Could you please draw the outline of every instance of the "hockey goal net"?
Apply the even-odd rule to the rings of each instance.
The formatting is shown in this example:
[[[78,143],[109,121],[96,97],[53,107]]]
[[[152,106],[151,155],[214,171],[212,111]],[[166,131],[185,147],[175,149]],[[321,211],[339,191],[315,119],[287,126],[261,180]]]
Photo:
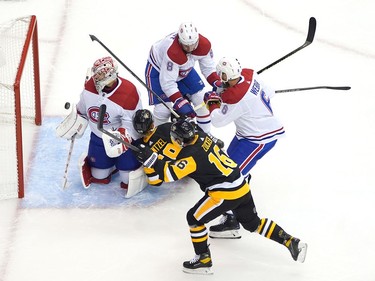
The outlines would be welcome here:
[[[11,20],[0,24],[0,128],[1,132],[0,141],[0,199],[13,198],[20,198],[24,197],[24,170],[23,139],[22,134],[26,126],[34,126],[32,124],[41,125],[40,87],[39,67],[38,44],[37,21],[36,16],[33,15]],[[25,143],[33,140],[25,139]]]

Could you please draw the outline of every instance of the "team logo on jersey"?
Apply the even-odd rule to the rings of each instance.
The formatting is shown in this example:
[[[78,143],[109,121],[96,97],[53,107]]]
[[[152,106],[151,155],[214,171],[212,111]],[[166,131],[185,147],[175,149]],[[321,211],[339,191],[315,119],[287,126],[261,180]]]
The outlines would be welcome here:
[[[91,121],[95,123],[98,123],[99,119],[99,107],[95,106],[88,108],[88,116]],[[109,115],[107,111],[104,116],[103,123],[103,125],[107,125],[110,124],[109,119]]]
[[[186,70],[179,70],[179,76],[184,78],[189,74],[192,69],[192,67]]]

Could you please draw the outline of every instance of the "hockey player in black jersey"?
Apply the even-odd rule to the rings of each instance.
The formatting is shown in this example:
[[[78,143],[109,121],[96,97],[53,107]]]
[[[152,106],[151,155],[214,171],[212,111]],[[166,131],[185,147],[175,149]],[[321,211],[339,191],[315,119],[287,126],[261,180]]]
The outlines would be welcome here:
[[[212,263],[210,251],[208,247],[208,231],[205,224],[220,216],[225,211],[232,210],[243,228],[251,232],[255,232],[287,247],[291,254],[293,259],[300,262],[304,262],[308,245],[290,235],[271,219],[258,217],[248,183],[240,171],[237,164],[224,153],[212,140],[206,133],[197,130],[193,124],[185,120],[180,120],[170,125],[170,137],[173,144],[179,152],[173,161],[160,157],[158,153],[143,144],[140,145],[140,150],[137,154],[138,159],[142,162],[144,166],[154,171],[153,177],[162,182],[173,182],[188,176],[196,181],[204,193],[203,197],[187,212],[187,221],[190,228],[191,240],[196,254],[194,258],[183,263],[183,271],[188,273],[211,274]]]

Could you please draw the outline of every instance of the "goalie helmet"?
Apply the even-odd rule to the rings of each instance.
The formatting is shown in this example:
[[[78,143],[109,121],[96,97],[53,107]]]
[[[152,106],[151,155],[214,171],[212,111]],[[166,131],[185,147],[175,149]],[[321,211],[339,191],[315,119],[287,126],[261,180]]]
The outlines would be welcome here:
[[[114,60],[110,57],[104,57],[95,61],[92,68],[92,76],[94,80],[97,91],[100,92],[104,89],[103,88],[117,79],[117,65]]]
[[[193,51],[197,48],[199,39],[199,34],[195,25],[191,22],[183,22],[182,24],[181,22],[178,32],[178,40],[184,50],[184,51],[189,53]]]
[[[228,82],[229,80],[233,80],[240,77],[241,75],[242,68],[239,61],[235,58],[231,58],[223,57],[219,62],[216,67],[217,72],[222,82]]]
[[[176,143],[182,147],[189,144],[194,140],[196,132],[194,124],[186,120],[179,120],[177,121],[171,125],[170,133],[172,141]]]
[[[145,109],[139,109],[141,110],[137,110],[132,119],[134,129],[140,134],[144,135],[145,134],[150,131],[153,127],[154,122],[152,113],[149,110]]]

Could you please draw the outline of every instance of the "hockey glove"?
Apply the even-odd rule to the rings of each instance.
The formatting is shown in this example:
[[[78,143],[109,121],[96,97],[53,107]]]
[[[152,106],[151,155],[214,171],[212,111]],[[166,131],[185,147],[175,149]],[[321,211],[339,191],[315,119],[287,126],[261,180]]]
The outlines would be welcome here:
[[[204,101],[206,105],[206,106],[211,113],[215,108],[220,108],[222,101],[221,97],[215,92],[211,91],[207,92],[206,92],[204,96]]]
[[[137,158],[145,167],[150,168],[152,167],[158,158],[158,154],[157,153],[152,151],[149,147],[144,145],[145,144],[141,144],[138,146],[139,150],[138,152],[135,152]]]
[[[75,106],[72,109],[71,113],[59,124],[56,129],[56,134],[57,136],[68,140],[72,139],[73,136],[78,139],[79,138],[83,135],[88,125],[88,122],[86,118],[78,113]]]
[[[176,99],[173,105],[173,109],[180,115],[186,116],[192,118],[196,117],[196,113],[193,108],[189,101],[181,97],[177,99]]]
[[[103,142],[106,153],[109,157],[114,158],[119,156],[126,151],[127,151],[128,147],[121,142],[105,134],[103,134],[102,137]],[[109,131],[118,138],[123,140],[124,142],[131,143],[132,139],[128,133],[127,132],[125,128],[120,128],[116,130]]]

